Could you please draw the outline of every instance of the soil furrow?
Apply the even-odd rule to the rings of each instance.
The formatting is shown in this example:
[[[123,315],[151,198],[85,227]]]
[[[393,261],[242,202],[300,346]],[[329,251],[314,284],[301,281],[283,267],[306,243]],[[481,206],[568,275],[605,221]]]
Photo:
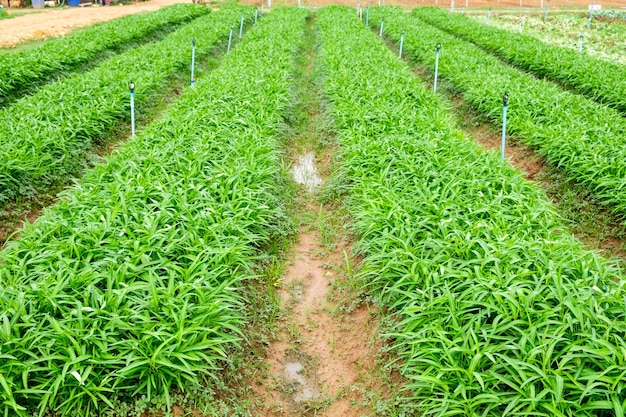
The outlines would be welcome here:
[[[275,416],[308,416],[345,417],[375,415],[371,404],[381,397],[382,385],[377,374],[376,356],[379,350],[373,338],[377,321],[375,309],[359,300],[357,286],[351,281],[353,274],[351,266],[354,260],[349,257],[351,243],[347,237],[343,225],[345,221],[337,202],[323,204],[318,202],[319,191],[332,168],[332,134],[326,130],[320,99],[313,77],[314,42],[314,27],[312,21],[307,28],[306,49],[303,53],[302,68],[297,69],[296,91],[298,104],[291,124],[292,138],[287,145],[295,181],[299,182],[297,218],[301,219],[296,244],[286,267],[280,291],[284,316],[277,336],[270,344],[266,358],[267,370],[254,381],[254,397],[257,404],[255,415],[266,417]]]

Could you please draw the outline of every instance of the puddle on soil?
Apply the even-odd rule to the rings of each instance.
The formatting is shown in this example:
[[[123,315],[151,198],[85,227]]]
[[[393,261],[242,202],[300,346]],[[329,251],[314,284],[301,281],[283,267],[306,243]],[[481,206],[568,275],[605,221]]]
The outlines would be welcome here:
[[[318,398],[320,394],[319,393],[314,385],[306,380],[302,374],[303,366],[300,362],[288,362],[285,364],[284,375],[287,382],[297,382],[300,386],[300,390],[293,398],[294,402],[298,403],[307,401],[313,399]]]
[[[301,301],[302,300],[304,291],[301,285],[296,285],[295,288],[295,297],[297,301]]]
[[[298,162],[294,167],[294,178],[297,183],[305,186],[310,192],[316,187],[322,184],[322,179],[317,175],[317,170],[314,164],[314,154],[310,152],[299,157]]]

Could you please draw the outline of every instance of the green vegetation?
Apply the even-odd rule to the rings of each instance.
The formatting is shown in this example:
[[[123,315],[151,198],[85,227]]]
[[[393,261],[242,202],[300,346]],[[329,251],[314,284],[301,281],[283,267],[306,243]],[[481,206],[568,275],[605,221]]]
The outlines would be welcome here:
[[[159,30],[181,24],[208,13],[209,9],[191,4],[177,4],[149,14],[132,15],[93,26],[62,38],[47,41],[37,48],[15,53],[0,52],[0,106],[19,97],[44,81],[61,73],[71,71],[79,65],[96,59],[104,51],[122,46],[129,42],[143,39]]]
[[[592,99],[626,113],[626,66],[594,58],[572,50],[548,45],[533,37],[517,33],[513,33],[476,22],[463,15],[449,13],[441,9],[431,8],[418,8],[413,11],[414,15],[424,21],[461,38],[471,42],[503,59],[513,65],[538,76],[552,79],[571,89]]]
[[[456,129],[449,105],[432,93],[377,35],[383,17],[387,39],[397,41],[404,30],[404,53],[433,69],[436,43],[443,44],[439,70],[445,84],[482,116],[500,124],[503,92],[509,92],[509,131],[539,150],[559,173],[558,190],[566,201],[571,180],[619,215],[626,215],[626,121],[618,111],[508,66],[487,52],[417,18],[426,19],[489,48],[502,57],[553,76],[538,57],[524,58],[532,50],[557,52],[531,38],[501,32],[440,11],[420,10],[411,15],[395,8],[370,8],[370,29],[357,18],[353,7],[320,8],[316,27],[305,9],[272,9],[213,70],[166,107],[165,114],[80,179],[0,253],[0,416],[83,416],[172,415],[174,404],[184,405],[186,414],[248,415],[251,402],[237,396],[251,374],[268,371],[257,364],[268,336],[261,330],[275,327],[277,289],[282,277],[281,248],[293,235],[293,184],[285,178],[284,154],[323,149],[336,138],[335,171],[318,207],[308,206],[301,225],[315,224],[322,246],[315,256],[334,248],[343,224],[356,242],[354,259],[344,250],[345,263],[334,271],[347,276],[345,284],[335,283],[334,294],[350,290],[357,294],[333,313],[352,310],[359,301],[376,300],[384,328],[386,369],[402,372],[386,395],[366,394],[376,412],[387,415],[456,416],[623,416],[626,405],[626,296],[619,262],[607,261],[574,238],[543,192],[498,157]],[[0,111],[0,208],[8,213],[21,202],[37,199],[89,165],[94,148],[129,119],[128,81],[135,81],[138,113],[173,84],[188,84],[191,39],[197,39],[197,62],[219,48],[242,15],[250,22],[254,8],[233,5],[198,18],[160,40],[104,60],[95,69],[48,84]],[[166,11],[181,22],[207,10],[189,4]],[[66,60],[64,72],[116,45],[96,43],[102,50]],[[135,40],[159,26],[154,14],[153,22],[127,36]],[[0,57],[37,54],[58,39],[24,52],[0,53]],[[330,395],[311,402],[311,412],[327,407]],[[338,347],[333,331],[326,337],[333,354]],[[295,341],[303,333],[294,325],[286,327]],[[308,330],[317,327],[306,314]],[[284,137],[292,149],[281,151]]]
[[[463,41],[397,9],[373,9],[371,14],[372,24],[377,25],[385,15],[385,34],[397,41],[402,30],[406,28],[404,47],[406,53],[433,69],[435,58],[434,47],[439,41],[442,45],[439,71],[474,109],[495,123],[501,125],[503,93],[508,92],[510,96],[507,128],[510,134],[515,135],[547,159],[551,165],[560,169],[569,177],[588,188],[600,204],[622,217],[626,214],[626,189],[624,185],[626,170],[626,121],[620,113],[615,110],[564,90],[550,82],[536,78],[509,66],[470,43]]]
[[[9,13],[4,10],[0,9],[0,20],[5,19],[11,18],[12,17]]]
[[[526,15],[522,17],[524,34],[531,35],[549,44],[578,51],[580,35],[583,35],[583,53],[609,61],[626,65],[626,56],[624,52],[626,45],[626,25],[610,23],[596,17],[592,21],[589,29],[587,29],[589,13],[551,14],[547,21],[543,21],[543,16]],[[501,14],[494,12],[489,24],[514,32],[519,32],[519,15]],[[485,15],[479,17],[475,16],[474,19],[480,22],[485,22]]]
[[[599,17],[609,19],[621,20],[626,21],[626,12],[622,12],[614,10],[609,10],[607,11],[601,11],[596,13],[596,17]]]
[[[195,20],[157,43],[145,45],[110,59],[88,73],[75,75],[42,88],[34,95],[19,100],[15,104],[0,111],[0,209],[12,200],[31,200],[84,167],[87,162],[85,158],[93,143],[104,137],[122,121],[130,120],[128,83],[131,79],[136,83],[135,100],[138,111],[156,95],[171,76],[183,69],[187,70],[191,62],[191,41],[197,37],[196,58],[206,55],[222,41],[228,38],[230,26],[237,23],[243,13],[250,19],[253,8],[239,6],[232,8],[226,8]]]
[[[284,116],[291,102],[294,60],[301,44],[307,13],[304,9],[274,10],[246,35],[242,44],[226,57],[221,67],[183,94],[166,117],[115,153],[106,165],[98,166],[83,178],[0,255],[0,409],[7,415],[30,416],[32,412],[52,411],[60,415],[90,416],[113,406],[112,397],[121,398],[164,395],[169,407],[171,395],[179,390],[197,392],[218,384],[230,350],[240,343],[247,302],[243,295],[243,282],[256,277],[255,262],[274,240],[291,232],[281,195],[282,171],[279,148]],[[204,39],[221,25],[215,20],[203,30]]]
[[[389,337],[408,382],[405,392],[404,412],[425,416],[578,416],[623,415],[626,397],[626,363],[624,359],[626,306],[618,268],[585,249],[565,229],[543,193],[491,152],[485,152],[454,128],[446,106],[412,76],[411,70],[355,17],[354,9],[336,8],[319,10],[320,73],[331,114],[337,124],[342,168],[336,179],[336,191],[347,196],[347,210],[353,216],[358,250],[364,257],[363,276],[370,291],[391,314]],[[393,36],[404,26],[411,51],[418,49],[416,37],[433,56],[432,34],[413,19],[404,22],[391,11],[384,18]],[[453,58],[447,38],[442,38],[445,58]]]
[[[620,261],[622,267],[626,266],[626,232],[618,216],[598,204],[590,191],[555,167],[543,163],[542,159],[515,138],[507,141],[506,157],[512,165],[524,173],[525,178],[529,179],[543,188],[559,214],[576,237],[582,241],[586,248],[599,251],[602,256]],[[485,117],[474,111],[469,103],[459,100],[454,90],[446,80],[439,80],[437,93],[448,101],[457,126],[483,147],[500,150],[501,125],[489,124]],[[415,72],[425,75],[421,68]]]

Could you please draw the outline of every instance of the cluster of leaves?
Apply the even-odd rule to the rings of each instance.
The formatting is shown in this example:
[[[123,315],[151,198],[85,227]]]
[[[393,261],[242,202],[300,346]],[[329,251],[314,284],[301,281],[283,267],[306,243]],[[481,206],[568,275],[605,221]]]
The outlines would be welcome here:
[[[531,36],[510,32],[479,23],[464,15],[450,13],[438,8],[417,8],[412,12],[417,18],[475,44],[513,65],[538,76],[552,79],[583,95],[626,113],[626,66],[602,60],[568,49],[549,45]]]
[[[331,114],[337,124],[341,169],[336,180],[338,190],[347,193],[346,201],[359,240],[357,248],[365,259],[362,275],[369,289],[393,316],[389,334],[408,382],[405,393],[407,410],[423,416],[623,416],[626,403],[626,310],[624,290],[618,268],[583,248],[580,242],[566,232],[545,195],[493,153],[484,151],[454,128],[446,105],[423,86],[402,61],[356,19],[353,9],[335,8],[319,10],[319,71]],[[406,25],[422,39],[430,41],[422,26]],[[386,16],[385,25],[392,24],[392,15]]]
[[[0,20],[5,19],[12,17],[9,13],[4,10],[0,9]]]
[[[132,15],[104,23],[98,24],[65,37],[47,41],[37,48],[14,53],[6,52],[1,54],[0,65],[0,106],[18,97],[43,80],[61,72],[71,71],[80,64],[96,59],[104,51],[122,46],[129,42],[143,39],[160,29],[183,23],[208,13],[208,8],[191,4],[179,4],[163,8],[153,13]]]
[[[568,92],[548,81],[539,79],[503,63],[499,59],[468,42],[456,38],[449,34],[397,9],[389,8],[375,9],[371,13],[371,21],[377,25],[385,15],[385,33],[394,40],[399,40],[402,30],[406,28],[404,47],[405,51],[431,68],[435,65],[435,45],[440,42],[442,47],[439,63],[439,74],[448,80],[477,111],[500,126],[502,115],[502,98],[507,91],[510,97],[507,130],[534,148],[554,166],[562,169],[565,175],[587,187],[600,204],[621,216],[626,215],[626,125],[626,121],[618,111],[576,94]]]
[[[142,105],[158,94],[167,80],[179,70],[190,65],[192,39],[197,38],[196,57],[202,57],[214,49],[220,42],[228,37],[231,26],[238,23],[242,14],[251,19],[253,8],[239,6],[226,8],[195,20],[167,36],[161,41],[144,45],[109,59],[88,73],[77,74],[41,88],[34,95],[22,98],[13,105],[0,110],[0,207],[10,201],[32,199],[85,166],[87,162],[86,157],[94,142],[104,137],[122,121],[130,120],[129,80],[135,81],[135,104],[139,112]]]
[[[293,9],[274,11],[256,26],[215,72],[186,91],[161,122],[155,123],[80,181],[0,255],[0,410],[6,415],[28,416],[31,412],[51,410],[59,415],[91,416],[113,406],[109,397],[143,396],[147,402],[159,395],[170,405],[169,392],[199,388],[216,380],[230,349],[239,342],[246,301],[241,291],[243,281],[254,276],[253,261],[277,233],[284,233],[287,216],[281,193],[280,135],[284,129],[282,117],[291,99],[292,68],[302,40],[307,11]]]

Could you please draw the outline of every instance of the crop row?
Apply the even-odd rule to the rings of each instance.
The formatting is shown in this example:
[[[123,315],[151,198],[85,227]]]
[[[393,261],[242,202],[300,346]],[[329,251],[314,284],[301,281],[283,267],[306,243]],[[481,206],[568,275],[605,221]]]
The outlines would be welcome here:
[[[483,151],[454,127],[447,106],[415,79],[409,67],[388,50],[381,41],[356,18],[353,9],[335,8],[319,10],[319,70],[328,107],[338,133],[341,169],[335,180],[337,190],[346,193],[347,210],[352,214],[358,252],[364,256],[362,274],[366,287],[392,315],[388,334],[402,372],[407,379],[404,406],[421,416],[578,416],[623,415],[626,397],[626,362],[624,358],[626,330],[625,293],[616,267],[588,251],[566,231],[544,194],[493,153]],[[429,44],[429,36],[418,26],[419,35]]]
[[[112,58],[86,74],[77,74],[42,88],[32,96],[24,97],[11,106],[0,110],[0,208],[8,202],[20,199],[32,199],[85,166],[85,157],[95,141],[104,137],[122,121],[130,119],[128,82],[132,80],[136,83],[135,102],[139,112],[152,99],[160,94],[166,81],[183,68],[188,68],[191,62],[191,40],[197,37],[196,58],[204,56],[214,49],[218,43],[228,37],[231,25],[238,23],[242,14],[250,18],[253,8],[240,6],[227,8],[197,19],[156,43],[144,45]]]
[[[97,59],[104,51],[122,46],[127,43],[145,38],[158,30],[192,20],[209,12],[208,8],[191,4],[180,4],[161,9],[153,13],[128,16],[88,28],[62,38],[47,41],[39,47],[14,53],[8,52],[0,53],[0,106],[17,98],[43,80],[57,76],[61,73],[73,70],[80,64]]]
[[[463,15],[449,13],[441,9],[429,8],[418,8],[413,11],[414,16],[454,35],[471,42],[492,53],[513,65],[541,77],[547,77],[560,83],[583,95],[626,113],[626,66],[598,59],[569,49],[548,45],[533,37],[496,28],[479,23]]]
[[[626,213],[626,121],[619,112],[581,96],[568,92],[545,80],[539,80],[530,75],[509,66],[474,45],[459,39],[396,9],[375,9],[371,15],[373,24],[378,24],[384,15],[385,34],[397,41],[405,29],[404,48],[406,52],[433,69],[435,62],[435,45],[440,42],[442,49],[439,65],[439,74],[448,80],[477,111],[500,126],[502,116],[502,97],[506,91],[510,96],[507,127],[508,131],[533,147],[553,165],[563,170],[567,176],[586,186],[600,203],[621,215]]]
[[[606,10],[608,11],[603,11],[596,13],[596,17],[599,17],[607,19],[612,19],[626,21],[626,12],[622,12],[615,10]]]
[[[113,155],[106,164],[94,168],[35,222],[0,254],[0,409],[7,415],[28,415],[35,410],[53,410],[60,415],[88,416],[111,405],[114,397],[153,396],[215,384],[231,349],[242,339],[241,326],[246,314],[242,281],[255,277],[255,260],[273,238],[291,231],[280,187],[283,172],[279,152],[284,113],[292,100],[292,70],[302,39],[307,12],[302,9],[274,10],[248,33],[239,47],[225,59],[220,68],[186,91],[161,122],[155,123]]]

